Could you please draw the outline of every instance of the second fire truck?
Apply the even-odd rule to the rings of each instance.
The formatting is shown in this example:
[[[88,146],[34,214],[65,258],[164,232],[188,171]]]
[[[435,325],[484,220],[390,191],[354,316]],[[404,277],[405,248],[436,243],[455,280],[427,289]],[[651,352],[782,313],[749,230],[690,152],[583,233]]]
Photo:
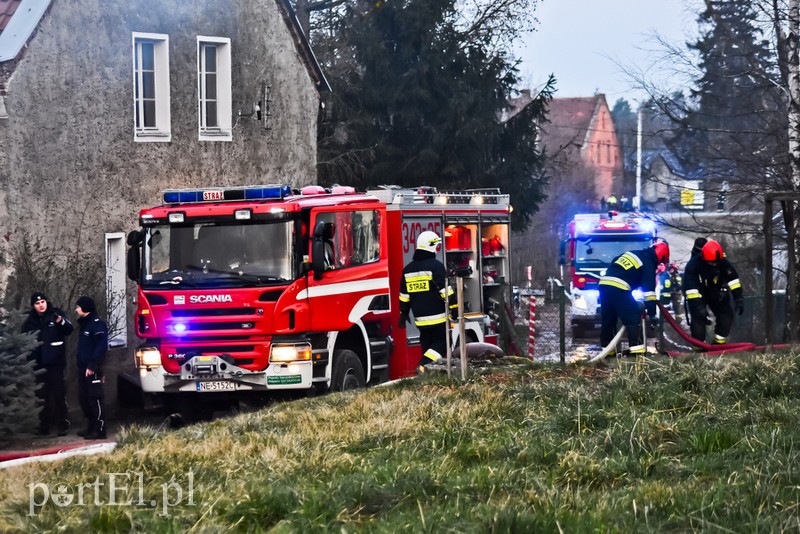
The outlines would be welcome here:
[[[652,220],[643,216],[626,213],[609,212],[609,214],[577,214],[567,226],[568,235],[561,243],[560,263],[568,268],[570,296],[570,320],[574,337],[586,336],[587,330],[600,329],[600,313],[598,283],[613,259],[626,251],[646,248],[656,240],[656,225]]]

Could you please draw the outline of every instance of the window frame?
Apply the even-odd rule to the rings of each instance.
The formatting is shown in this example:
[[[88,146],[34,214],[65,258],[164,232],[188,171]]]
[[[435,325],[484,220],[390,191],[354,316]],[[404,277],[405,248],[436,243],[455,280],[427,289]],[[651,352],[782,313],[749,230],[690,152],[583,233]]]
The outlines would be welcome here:
[[[200,141],[232,141],[232,83],[231,38],[207,36],[197,36],[197,95],[198,137]],[[216,126],[207,126],[207,103],[212,99],[206,98],[207,90],[206,83],[208,78],[206,68],[207,61],[206,56],[207,50],[213,45],[215,52],[215,78]]]
[[[344,210],[322,211],[316,213],[314,223],[315,227],[319,222],[332,223],[336,229],[330,244],[332,248],[334,263],[329,270],[340,270],[361,267],[374,264],[380,261],[382,249],[381,244],[381,227],[384,223],[381,211],[375,208],[361,206],[357,207]],[[356,214],[360,215],[360,226],[355,226]],[[358,237],[363,238],[357,242]]]
[[[134,138],[135,142],[171,142],[171,118],[169,68],[169,36],[165,34],[138,32],[132,32],[132,91]],[[139,97],[140,93],[138,89],[143,85],[141,62],[142,56],[141,45],[145,43],[153,44],[153,64],[155,115],[155,127],[138,126],[137,117],[144,119],[144,97]]]

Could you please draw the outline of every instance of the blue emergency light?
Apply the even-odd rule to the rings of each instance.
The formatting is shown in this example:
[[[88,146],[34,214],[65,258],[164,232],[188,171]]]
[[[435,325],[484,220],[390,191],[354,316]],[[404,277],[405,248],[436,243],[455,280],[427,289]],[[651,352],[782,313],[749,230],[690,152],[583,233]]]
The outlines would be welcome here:
[[[281,199],[291,194],[291,187],[287,185],[274,184],[227,188],[182,189],[166,190],[163,194],[164,203],[171,204],[215,202],[254,200],[262,200]]]

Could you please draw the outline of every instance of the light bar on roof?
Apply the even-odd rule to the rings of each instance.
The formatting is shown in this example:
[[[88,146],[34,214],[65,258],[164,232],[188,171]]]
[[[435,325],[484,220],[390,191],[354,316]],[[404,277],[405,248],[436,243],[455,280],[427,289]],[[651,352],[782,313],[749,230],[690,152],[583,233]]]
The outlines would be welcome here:
[[[164,203],[170,204],[216,202],[281,199],[291,195],[291,188],[287,185],[273,184],[275,185],[262,185],[242,187],[166,190],[163,194]]]

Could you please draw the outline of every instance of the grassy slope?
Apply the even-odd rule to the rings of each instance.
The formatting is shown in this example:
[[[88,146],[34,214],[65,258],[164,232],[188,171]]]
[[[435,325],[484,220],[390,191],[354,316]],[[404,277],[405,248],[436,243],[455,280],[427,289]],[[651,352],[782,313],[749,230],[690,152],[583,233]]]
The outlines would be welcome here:
[[[199,531],[350,532],[500,532],[797,531],[800,527],[800,357],[790,355],[674,360],[623,361],[618,367],[518,368],[476,376],[463,387],[440,376],[385,388],[284,403],[259,412],[166,433],[150,428],[132,428],[123,434],[119,449],[111,455],[67,460],[0,471],[0,531],[77,530],[169,532]],[[145,501],[161,499],[161,484],[172,479],[185,481],[189,469],[194,473],[194,505],[175,506],[166,517],[146,506],[45,506],[29,518],[28,484],[35,482],[76,484],[107,478],[107,472],[143,472]]]

